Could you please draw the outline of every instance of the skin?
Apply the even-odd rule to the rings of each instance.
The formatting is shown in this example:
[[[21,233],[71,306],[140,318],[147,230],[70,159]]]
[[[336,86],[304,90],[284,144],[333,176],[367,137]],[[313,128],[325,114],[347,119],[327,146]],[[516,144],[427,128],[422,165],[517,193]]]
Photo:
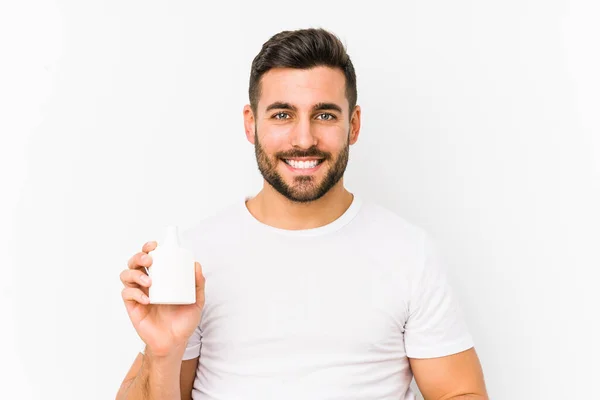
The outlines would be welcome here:
[[[360,130],[361,110],[357,105],[351,111],[345,95],[345,78],[341,70],[324,67],[317,67],[309,70],[279,68],[270,70],[261,78],[261,93],[255,116],[250,105],[246,105],[243,111],[246,136],[248,141],[255,146],[259,168],[265,178],[262,190],[247,202],[247,208],[260,221],[275,227],[292,230],[313,228],[327,224],[338,218],[351,204],[353,195],[345,189],[342,175],[332,186],[328,179],[332,172],[340,167],[339,160],[358,139]],[[282,157],[305,160],[317,157],[325,159],[315,172],[293,171],[283,162]],[[265,176],[265,169],[274,172],[289,189],[288,195],[283,194],[274,187]],[[332,104],[336,109],[331,108],[315,110],[317,104]],[[314,157],[301,157],[309,154]],[[267,158],[261,160],[261,154]],[[326,192],[322,193],[325,186]]]
[[[263,189],[245,205],[258,221],[278,228],[292,230],[316,228],[338,219],[352,203],[353,196],[344,186],[343,174],[347,164],[349,148],[358,141],[361,122],[361,109],[357,105],[350,110],[345,93],[345,78],[341,70],[323,67],[304,70],[280,68],[269,70],[261,79],[261,94],[255,113],[250,105],[244,106],[243,115],[246,138],[254,146],[259,169],[264,178]],[[142,297],[151,283],[142,281],[143,266],[150,266],[151,260],[140,258],[156,247],[156,242],[150,242],[130,260],[129,268],[120,276],[125,286],[123,298],[134,326],[147,345],[146,355],[139,354],[124,380],[116,399],[144,399],[149,398],[190,399],[199,358],[181,362],[185,342],[199,322],[204,301],[204,280],[199,263],[196,271],[198,304],[189,306],[152,306]],[[418,386],[426,400],[469,399],[488,399],[481,367],[475,348],[444,357],[425,359],[409,359]],[[309,170],[292,168],[282,159],[307,160],[323,160],[317,169]]]
[[[139,353],[125,377],[116,396],[118,400],[127,399],[131,400],[142,399],[190,399],[198,362],[198,358],[181,362],[187,341],[200,321],[201,315],[205,300],[205,281],[200,264],[196,261],[195,268],[196,303],[188,305],[149,305],[148,290],[153,282],[143,269],[152,267],[152,258],[149,253],[157,247],[157,243],[153,241],[143,245],[142,251],[133,255],[128,262],[128,268],[121,272],[120,277],[123,284],[122,297],[129,317],[136,331],[146,345],[145,354]]]

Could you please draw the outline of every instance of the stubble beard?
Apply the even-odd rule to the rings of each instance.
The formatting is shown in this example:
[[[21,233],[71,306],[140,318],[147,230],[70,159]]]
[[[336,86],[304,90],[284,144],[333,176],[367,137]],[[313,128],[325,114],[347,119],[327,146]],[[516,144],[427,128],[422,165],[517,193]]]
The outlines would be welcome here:
[[[294,177],[293,184],[288,184],[277,170],[277,165],[282,158],[303,157],[320,157],[324,158],[323,163],[330,164],[332,160],[332,154],[320,151],[315,147],[305,150],[295,150],[283,153],[278,153],[271,157],[265,152],[260,143],[258,137],[258,132],[255,126],[255,154],[259,171],[267,183],[271,186],[279,193],[292,202],[305,203],[315,201],[321,198],[338,183],[343,176],[345,172],[349,158],[349,141],[347,140],[345,146],[335,158],[333,163],[320,183],[315,181],[315,176],[309,175],[301,175]]]

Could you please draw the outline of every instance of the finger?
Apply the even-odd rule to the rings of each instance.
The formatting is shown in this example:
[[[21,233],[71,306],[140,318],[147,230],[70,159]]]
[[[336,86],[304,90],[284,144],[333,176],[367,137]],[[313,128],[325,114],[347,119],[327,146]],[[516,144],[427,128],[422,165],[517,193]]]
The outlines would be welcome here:
[[[201,265],[197,262],[195,262],[195,267],[196,289],[196,304],[199,306],[203,306],[204,301],[205,279],[202,270]]]
[[[150,255],[143,252],[138,252],[140,253],[137,253],[129,259],[128,263],[128,267],[131,269],[141,269],[145,267],[150,267],[152,263],[152,258]]]
[[[147,288],[151,286],[151,279],[144,271],[136,269],[126,269],[121,272],[120,277],[121,281],[125,286],[130,287],[139,287],[139,286]]]
[[[123,300],[127,303],[132,303],[149,304],[149,298],[143,293],[141,289],[134,288],[130,287],[127,287],[122,290],[122,296]]]
[[[157,242],[155,241],[150,241],[146,243],[145,243],[142,248],[142,252],[148,253],[151,251],[155,250],[157,246]]]
[[[205,279],[203,275],[202,269],[200,263],[196,262],[195,263],[195,271],[196,285],[196,289],[200,289],[204,290],[205,283]]]

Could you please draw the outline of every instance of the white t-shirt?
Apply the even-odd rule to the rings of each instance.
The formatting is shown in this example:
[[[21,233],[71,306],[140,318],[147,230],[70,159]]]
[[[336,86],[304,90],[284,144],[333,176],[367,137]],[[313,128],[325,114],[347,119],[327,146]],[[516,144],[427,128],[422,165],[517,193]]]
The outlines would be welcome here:
[[[445,265],[436,252],[435,246],[426,232],[383,207],[364,201],[355,196],[353,203],[341,217],[326,226],[305,230],[283,230],[263,224],[253,217],[242,201],[197,224],[182,234],[182,244],[193,251],[197,261],[201,263],[206,280],[205,305],[200,324],[189,340],[183,360],[200,356],[192,397],[199,400],[276,399],[330,400],[368,399],[413,400],[415,396],[409,386],[413,377],[408,358],[427,358],[444,356],[467,350],[474,345],[456,300],[446,280]]]

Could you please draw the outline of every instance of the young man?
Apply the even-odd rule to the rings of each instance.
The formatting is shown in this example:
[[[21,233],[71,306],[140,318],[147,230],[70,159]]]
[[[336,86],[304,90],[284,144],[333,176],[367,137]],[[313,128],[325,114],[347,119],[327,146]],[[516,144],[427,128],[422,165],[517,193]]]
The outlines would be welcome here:
[[[152,267],[149,253],[157,244],[151,241],[129,260],[129,267],[120,276],[125,286],[123,298],[134,327],[146,345],[125,378],[117,399],[281,399],[389,399],[402,400],[415,399],[409,386],[413,375],[425,399],[487,399],[482,370],[471,339],[431,239],[423,230],[378,205],[363,201],[344,187],[343,176],[348,161],[349,147],[358,140],[361,117],[353,66],[339,38],[322,29],[280,32],[265,43],[253,62],[249,90],[250,103],[243,110],[246,137],[253,145],[264,185],[258,195],[244,199],[189,229],[183,237],[186,248],[192,248],[200,263],[196,263],[197,304],[181,306],[149,305],[146,295],[151,284],[142,267]]]

